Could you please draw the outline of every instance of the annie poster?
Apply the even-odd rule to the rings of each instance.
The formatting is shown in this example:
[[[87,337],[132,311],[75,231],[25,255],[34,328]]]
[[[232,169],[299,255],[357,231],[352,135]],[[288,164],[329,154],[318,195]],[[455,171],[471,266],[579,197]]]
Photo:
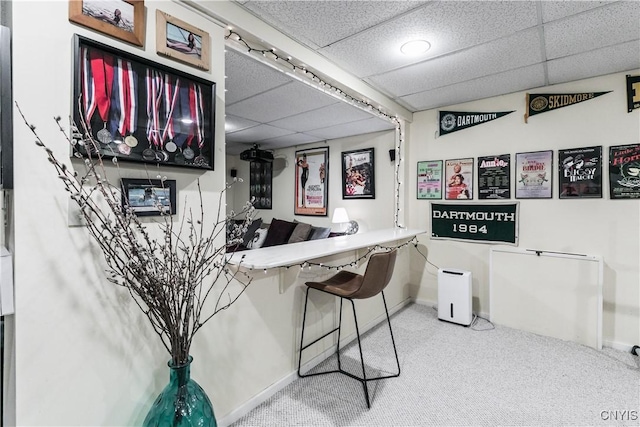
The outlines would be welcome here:
[[[553,171],[552,167],[553,157],[553,151],[544,151],[521,153],[516,153],[516,174],[515,178],[516,184],[516,198],[552,198],[552,179]]]
[[[640,144],[630,144],[632,145],[614,146],[610,147],[609,156],[610,197],[612,199],[640,199]]]
[[[473,182],[474,158],[466,158],[462,159],[445,160],[445,200],[450,200],[473,199]]]
[[[318,148],[296,151],[295,162],[296,160],[295,175],[295,199],[294,214],[298,215],[327,216],[328,171],[329,147]]]

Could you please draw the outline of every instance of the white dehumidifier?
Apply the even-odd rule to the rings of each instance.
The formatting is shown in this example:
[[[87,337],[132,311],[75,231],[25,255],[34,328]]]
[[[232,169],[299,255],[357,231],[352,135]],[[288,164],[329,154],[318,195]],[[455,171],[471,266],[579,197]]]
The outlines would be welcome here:
[[[438,318],[442,320],[468,326],[472,323],[472,272],[448,268],[446,269],[439,269],[438,274]]]

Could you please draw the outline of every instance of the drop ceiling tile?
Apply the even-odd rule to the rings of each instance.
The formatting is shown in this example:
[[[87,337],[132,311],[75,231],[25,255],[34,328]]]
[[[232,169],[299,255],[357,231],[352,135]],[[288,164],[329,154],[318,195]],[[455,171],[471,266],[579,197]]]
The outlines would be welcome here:
[[[419,111],[449,106],[465,102],[497,96],[524,90],[545,86],[545,76],[543,64],[537,64],[531,66],[509,71],[446,87],[439,88],[407,96],[401,98]]]
[[[311,111],[284,118],[269,123],[272,125],[298,132],[303,132],[311,130],[345,123],[360,120],[371,117],[371,114],[343,102],[337,102],[337,103]]]
[[[633,40],[640,40],[640,1],[621,1],[616,3],[561,20],[552,22],[544,25],[544,30],[547,59],[554,59]]]
[[[255,143],[267,139],[287,135],[292,133],[291,131],[267,125],[262,124],[260,125],[236,132],[226,133],[226,138],[227,142]]]
[[[338,102],[336,99],[318,90],[303,83],[293,81],[289,83],[226,107],[227,113],[264,123],[269,122],[293,115],[319,108]]]
[[[573,15],[595,8],[613,3],[616,1],[540,1],[541,6],[543,22],[547,22]]]
[[[259,125],[260,123],[250,120],[228,114],[225,114],[225,132],[229,133],[230,132],[234,132],[238,131]]]
[[[262,140],[260,143],[260,148],[267,148],[271,149],[287,147],[292,146],[322,141],[325,139],[318,137],[303,133],[295,133],[279,137]]]
[[[549,83],[554,84],[584,79],[595,76],[608,74],[637,69],[640,68],[640,40],[636,40],[631,42],[595,50],[554,60],[548,62],[548,69]]]
[[[449,55],[427,61],[367,79],[376,85],[396,97],[404,96],[474,79],[488,75],[543,62],[539,30],[534,28],[516,33],[512,36],[484,44]]]
[[[535,26],[537,21],[536,3],[515,1],[497,2],[472,1],[466,2],[444,1],[429,4],[413,12],[365,31],[320,50],[320,52],[360,77],[376,75],[397,68],[503,37],[514,32]],[[408,41],[416,38],[428,40],[432,46],[426,54],[416,57],[409,57],[400,52],[401,45]]]
[[[237,52],[228,47],[225,56],[225,87],[227,90],[225,93],[225,103],[229,105],[265,91],[285,84],[291,80],[287,75],[241,53]]]
[[[350,136],[370,133],[385,130],[394,129],[394,125],[386,120],[374,117],[371,118],[349,123],[310,131],[306,132],[307,134],[328,140]]]
[[[289,35],[301,42],[316,47],[323,47],[373,26],[424,4],[428,1],[249,1],[243,5],[263,20],[281,29],[284,33]]]

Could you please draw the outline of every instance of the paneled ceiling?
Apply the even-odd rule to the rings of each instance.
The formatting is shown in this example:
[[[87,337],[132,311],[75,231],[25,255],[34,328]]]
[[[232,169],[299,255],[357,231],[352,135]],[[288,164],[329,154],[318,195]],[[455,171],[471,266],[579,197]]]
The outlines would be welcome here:
[[[235,3],[289,37],[321,55],[412,112],[436,108],[581,79],[640,68],[640,1],[283,1],[239,1]],[[297,145],[393,128],[391,123],[338,100],[232,49],[227,49],[226,60],[227,153],[234,154],[255,143],[266,149]],[[419,56],[405,56],[399,48],[411,39],[427,40],[432,47]]]

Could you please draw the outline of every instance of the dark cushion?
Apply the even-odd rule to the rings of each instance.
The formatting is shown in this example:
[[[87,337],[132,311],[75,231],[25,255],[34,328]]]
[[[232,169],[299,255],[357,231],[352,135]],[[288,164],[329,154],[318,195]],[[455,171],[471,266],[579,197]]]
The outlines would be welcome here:
[[[310,233],[312,228],[311,224],[309,224],[298,222],[291,235],[287,243],[293,243],[306,241]]]
[[[266,239],[262,247],[266,247],[280,245],[287,243],[297,224],[292,222],[277,219],[273,219],[270,224],[266,238]]]
[[[312,227],[311,232],[309,235],[308,240],[312,240],[321,239],[327,238],[331,232],[331,228],[317,227],[313,226],[315,227]]]
[[[263,219],[259,218],[258,219],[254,219],[248,227],[246,232],[243,237],[243,245],[247,248],[249,243],[253,240],[255,232],[262,224],[262,220]]]

